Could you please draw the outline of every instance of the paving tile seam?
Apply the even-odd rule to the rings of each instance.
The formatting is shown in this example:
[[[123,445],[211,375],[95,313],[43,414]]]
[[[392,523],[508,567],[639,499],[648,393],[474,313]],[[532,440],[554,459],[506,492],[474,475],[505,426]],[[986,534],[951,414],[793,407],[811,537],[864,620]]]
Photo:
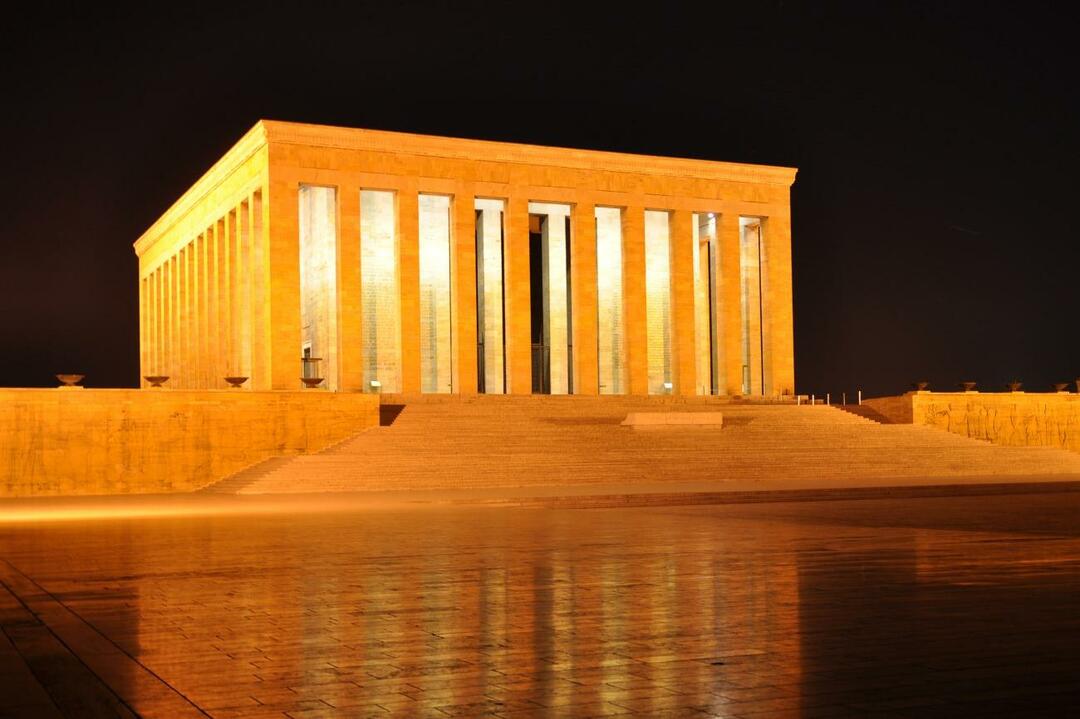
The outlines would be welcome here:
[[[6,559],[0,559],[0,567],[5,566],[12,573],[37,589],[43,597],[42,601],[50,602],[67,613],[155,680],[162,686],[204,717],[211,716],[189,698],[117,644],[94,625],[43,587],[38,582],[27,575]],[[140,711],[116,691],[106,678],[102,676],[56,630],[43,616],[41,612],[34,610],[27,601],[9,583],[0,576],[0,580],[8,590],[72,655],[79,662],[109,690],[120,702],[137,716],[143,716],[144,712]]]

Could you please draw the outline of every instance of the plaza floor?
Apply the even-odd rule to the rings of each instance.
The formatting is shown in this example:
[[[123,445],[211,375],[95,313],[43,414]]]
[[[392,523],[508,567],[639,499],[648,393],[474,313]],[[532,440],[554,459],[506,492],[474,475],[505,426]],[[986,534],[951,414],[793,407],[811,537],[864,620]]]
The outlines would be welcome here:
[[[323,717],[670,717],[956,717],[1075,716],[1080,707],[1080,492],[1046,494],[593,509],[421,506],[307,508],[305,496],[252,513],[230,510],[167,515],[0,523],[0,716]]]

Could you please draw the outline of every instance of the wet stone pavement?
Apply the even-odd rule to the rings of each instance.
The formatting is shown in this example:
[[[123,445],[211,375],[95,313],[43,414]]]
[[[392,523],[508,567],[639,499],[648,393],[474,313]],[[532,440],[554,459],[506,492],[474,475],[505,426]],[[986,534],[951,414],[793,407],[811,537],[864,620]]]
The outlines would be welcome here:
[[[312,717],[961,717],[1076,716],[1080,706],[1080,493],[1042,495],[590,510],[418,507],[305,513],[301,497],[292,511],[272,514],[0,524],[0,716]]]

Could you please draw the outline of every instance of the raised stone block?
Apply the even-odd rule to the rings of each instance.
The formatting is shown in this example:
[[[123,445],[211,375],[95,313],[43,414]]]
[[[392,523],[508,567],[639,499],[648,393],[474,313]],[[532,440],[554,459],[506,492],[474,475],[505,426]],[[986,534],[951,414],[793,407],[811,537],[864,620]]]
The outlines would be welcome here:
[[[706,412],[631,412],[621,424],[625,426],[640,427],[675,426],[702,426],[706,425],[720,427],[723,423],[723,416],[721,412],[710,411]]]

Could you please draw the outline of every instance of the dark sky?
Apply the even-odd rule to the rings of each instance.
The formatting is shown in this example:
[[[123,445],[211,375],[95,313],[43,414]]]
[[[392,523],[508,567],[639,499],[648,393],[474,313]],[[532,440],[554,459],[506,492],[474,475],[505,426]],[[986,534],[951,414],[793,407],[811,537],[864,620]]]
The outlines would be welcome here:
[[[137,383],[137,266],[131,243],[260,117],[499,140],[800,167],[793,191],[796,373],[799,392],[897,393],[919,378],[946,389],[967,378],[994,389],[1015,376],[1035,390],[1080,376],[1080,333],[1076,328],[1080,249],[1076,229],[1077,96],[1071,19],[1034,3],[972,3],[856,3],[823,7],[773,1],[694,9],[666,1],[635,12],[623,4],[381,2],[216,5],[128,14],[87,4],[6,15],[0,52],[3,144],[0,263],[0,385],[52,385],[54,372],[85,371],[89,386],[131,386]]]

